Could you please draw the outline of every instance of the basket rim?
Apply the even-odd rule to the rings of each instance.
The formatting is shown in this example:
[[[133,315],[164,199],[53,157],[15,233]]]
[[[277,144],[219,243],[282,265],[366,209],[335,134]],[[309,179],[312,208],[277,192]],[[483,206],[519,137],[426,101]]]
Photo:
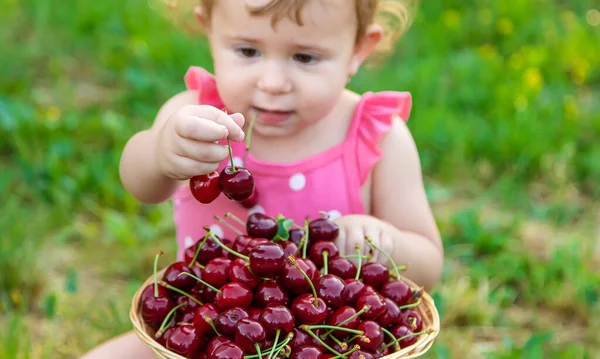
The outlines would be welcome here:
[[[441,329],[440,322],[440,316],[433,298],[429,293],[423,290],[420,307],[424,307],[419,311],[428,315],[431,322],[429,328],[433,331],[428,334],[424,334],[420,335],[418,340],[412,345],[380,358],[381,359],[402,359],[415,358],[423,355],[431,348]],[[144,282],[135,293],[132,299],[129,314],[129,318],[133,326],[134,331],[140,340],[156,354],[159,358],[166,359],[186,359],[186,358],[165,348],[154,339],[148,332],[141,316],[139,302],[141,294],[145,287],[154,281],[154,275],[150,275]],[[412,289],[421,288],[416,283],[402,275],[400,279],[407,282]],[[168,267],[168,265],[157,271],[157,275],[159,279]]]

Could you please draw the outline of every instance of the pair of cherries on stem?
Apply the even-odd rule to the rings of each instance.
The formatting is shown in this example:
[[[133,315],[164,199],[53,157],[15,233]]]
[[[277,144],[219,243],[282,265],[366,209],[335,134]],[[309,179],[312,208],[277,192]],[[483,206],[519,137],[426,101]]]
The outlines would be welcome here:
[[[189,181],[190,190],[194,198],[201,203],[206,204],[212,203],[215,200],[223,193],[228,198],[240,202],[250,199],[254,192],[254,178],[248,169],[240,166],[235,166],[232,155],[230,141],[228,141],[230,165],[225,167],[220,173],[216,170],[208,174],[199,175],[191,177]]]

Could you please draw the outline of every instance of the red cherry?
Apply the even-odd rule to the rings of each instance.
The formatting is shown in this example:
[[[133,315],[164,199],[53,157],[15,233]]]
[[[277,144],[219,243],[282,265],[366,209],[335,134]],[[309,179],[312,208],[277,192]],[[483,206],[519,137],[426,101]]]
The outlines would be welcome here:
[[[385,283],[382,287],[380,292],[383,296],[391,299],[399,306],[403,306],[411,303],[413,297],[411,288],[408,283],[402,280],[393,280]]]
[[[412,345],[417,342],[418,336],[416,335],[411,335],[414,334],[411,330],[406,327],[402,325],[399,325],[391,330],[391,333],[397,338],[408,336],[409,337],[403,338],[404,339],[398,341],[399,344],[401,348],[405,348]]]
[[[293,242],[299,249],[300,247],[300,243],[302,239],[304,236],[304,230],[302,229],[297,228],[293,228],[289,230],[289,241]],[[310,237],[306,243],[307,249],[307,253],[309,253],[312,241],[311,242]]]
[[[349,306],[343,306],[332,313],[328,316],[327,321],[327,325],[339,327],[349,329],[356,329],[360,321],[359,317],[355,315],[357,313],[355,309]],[[341,339],[348,336],[348,332],[339,330],[335,330],[331,333],[339,339]],[[347,320],[352,317],[354,317],[349,321],[342,325],[339,324]]]
[[[292,311],[297,321],[303,324],[314,325],[323,322],[327,317],[327,306],[324,300],[320,298],[316,298],[316,303],[313,295],[307,293],[303,293],[294,298],[291,305]]]
[[[359,280],[352,278],[345,280],[347,291],[347,298],[346,305],[354,306],[359,296],[364,292],[365,284]]]
[[[232,342],[227,342],[229,343],[224,343],[216,348],[211,357],[211,359],[243,359],[245,355],[244,350],[239,345]]]
[[[389,281],[389,270],[384,265],[377,263],[371,262],[366,264],[361,268],[361,272],[360,276],[365,284],[370,285],[375,289],[378,290],[387,282]]]
[[[250,289],[256,288],[260,283],[261,279],[252,273],[249,269],[245,260],[241,258],[236,258],[231,264],[229,268],[228,276],[231,281],[236,282],[242,283]]]
[[[257,238],[261,238],[272,239],[277,233],[278,229],[278,225],[277,221],[273,218],[265,214],[256,212],[249,215],[246,221],[246,231],[248,235]]]
[[[295,319],[291,311],[286,307],[282,305],[271,305],[264,308],[260,316],[260,321],[266,329],[267,335],[273,336],[278,331],[280,331],[280,335],[286,335],[294,329]]]
[[[339,250],[337,246],[333,242],[329,241],[316,241],[311,247],[309,254],[309,258],[315,263],[317,267],[323,267],[324,263],[323,252],[327,252],[328,261],[338,256],[339,254]]]
[[[374,359],[375,357],[373,354],[365,350],[360,349],[358,350],[353,352],[346,358],[349,359]]]
[[[363,313],[361,317],[366,320],[374,320],[386,312],[386,303],[384,297],[377,293],[367,293],[361,295],[357,300],[356,304],[356,308],[361,309],[367,304],[370,308]]]
[[[218,198],[221,193],[221,190],[219,186],[219,172],[216,170],[206,175],[200,175],[191,177],[189,181],[189,186],[192,196],[199,202],[204,204],[208,204],[212,202]]]
[[[309,231],[309,238],[315,241],[325,240],[326,241],[333,241],[338,237],[339,233],[339,226],[334,222],[327,218],[320,218],[310,222],[308,227]]]
[[[316,284],[317,293],[318,297],[323,299],[327,305],[333,308],[338,308],[342,306],[347,300],[347,293],[346,286],[344,281],[338,277],[332,274],[328,274],[320,277]]]
[[[181,273],[186,272],[190,274],[194,274],[192,270],[188,267],[186,263],[180,261],[172,264],[168,266],[163,275],[163,280],[168,284],[183,291],[188,291],[194,287],[197,283],[195,279],[187,275],[180,275]]]
[[[140,296],[140,302],[142,302],[147,298],[153,296],[154,296],[155,285],[153,283],[148,285],[143,289],[143,290]],[[168,289],[165,287],[159,284],[157,287],[158,293],[158,297],[168,297],[170,293]]]
[[[177,327],[174,325],[169,327],[162,333],[162,335],[158,338],[155,340],[164,347],[166,347],[166,342],[168,339],[172,334]]]
[[[250,270],[257,276],[265,278],[273,278],[279,275],[283,271],[285,264],[285,254],[281,246],[276,243],[270,242],[269,243],[259,244],[252,249],[249,255],[249,262]]]
[[[335,257],[330,260],[328,264],[328,272],[337,276],[344,280],[347,279],[354,278],[357,273],[357,268],[352,262],[345,258],[341,257]]]
[[[254,190],[254,179],[251,173],[246,168],[238,166],[234,168],[227,166],[220,172],[219,179],[219,185],[221,190],[227,198],[237,201],[241,201],[249,198],[252,194]]]
[[[255,187],[250,197],[244,200],[240,201],[240,204],[245,208],[250,209],[258,204],[259,194],[257,187]]]
[[[423,327],[422,319],[421,315],[417,312],[410,309],[406,309],[401,311],[400,318],[400,324],[407,327],[413,332],[418,332],[422,331]]]
[[[357,330],[363,331],[364,333],[361,338],[358,339],[357,344],[363,349],[372,351],[376,351],[383,343],[384,339],[384,335],[379,324],[373,321],[369,320],[365,320],[358,325]]]
[[[247,310],[249,317],[250,318],[258,321],[262,312],[262,309],[254,307],[251,307],[247,309]]]
[[[184,260],[189,266],[193,259],[200,244],[203,244],[196,258],[196,262],[204,266],[212,259],[221,256],[223,249],[211,238],[209,238],[205,241],[202,239],[196,242],[194,245],[187,248],[184,253]]]
[[[142,308],[141,310],[142,318],[146,324],[155,330],[159,329],[162,323],[168,314],[175,306],[172,300],[167,296],[161,296],[157,297],[151,296],[145,299],[142,303]]]
[[[208,344],[206,348],[205,352],[209,357],[209,359],[212,358],[213,354],[218,347],[223,344],[228,343],[232,343],[231,339],[227,337],[220,335],[222,336],[217,336],[211,339]]]
[[[293,331],[293,337],[289,344],[293,352],[297,351],[299,348],[310,345],[312,342],[312,337],[309,336],[306,331],[302,330],[298,328],[294,328]]]
[[[301,348],[299,348],[296,352],[295,350],[290,358],[291,359],[323,359],[323,355],[321,351],[317,347],[311,346],[305,346]]]
[[[269,305],[274,305],[278,304],[282,305],[287,306],[289,302],[289,296],[287,291],[274,280],[264,280],[257,288],[254,293],[254,297],[257,305],[263,308]]]
[[[401,312],[400,310],[394,301],[388,298],[385,298],[386,306],[386,311],[382,315],[377,318],[377,322],[383,327],[387,329],[391,328],[399,324],[401,319]]]
[[[293,293],[303,293],[308,291],[311,289],[309,284],[306,278],[303,274],[290,263],[286,263],[282,274],[280,278],[282,284],[287,288]],[[306,263],[304,259],[300,258],[296,258],[295,260],[302,271],[304,271],[311,280],[314,278],[314,273],[312,268]]]
[[[244,318],[239,320],[235,327],[235,342],[247,353],[256,354],[256,344],[259,344],[266,339],[266,332],[264,326],[258,321],[253,320],[248,318]]]
[[[287,259],[290,255],[295,256],[295,255],[298,250],[298,249],[297,245],[292,242],[288,240],[284,241],[280,241],[279,244],[282,248],[284,251],[284,255]]]
[[[197,328],[192,325],[184,324],[176,328],[166,341],[166,348],[187,358],[192,358],[192,355],[201,350],[206,343],[203,337],[198,332]]]
[[[238,306],[243,307],[249,306],[252,301],[253,297],[252,292],[244,285],[240,283],[232,282],[233,283],[228,283],[221,287],[215,298],[215,304],[222,310]]]
[[[229,282],[229,269],[232,261],[228,259],[221,257],[216,257],[209,261],[206,265],[204,269],[202,279],[207,283],[214,287],[219,287]]]
[[[244,308],[240,307],[233,307],[226,310],[219,314],[215,321],[215,325],[220,334],[229,337],[234,337],[234,332],[235,326],[239,320],[244,318],[248,318],[249,316],[248,312]]]
[[[207,321],[207,317],[212,323],[216,320],[219,314],[217,307],[213,304],[207,303],[197,308],[195,312],[193,322],[198,330],[199,335],[211,337],[216,334],[213,329],[211,325]]]

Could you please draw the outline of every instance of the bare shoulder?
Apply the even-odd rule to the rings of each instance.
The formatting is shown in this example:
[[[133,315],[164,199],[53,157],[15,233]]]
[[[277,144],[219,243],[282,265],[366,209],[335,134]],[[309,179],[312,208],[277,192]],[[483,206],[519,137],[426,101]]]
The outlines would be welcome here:
[[[194,105],[198,103],[199,92],[194,90],[187,90],[179,93],[173,96],[166,101],[160,108],[157,114],[156,118],[152,127],[155,128],[160,128],[171,116],[174,113],[183,107],[190,105]]]
[[[373,174],[373,215],[392,224],[401,230],[410,231],[421,234],[434,242],[437,246],[441,247],[441,241],[439,232],[425,191],[421,165],[417,147],[412,135],[406,123],[399,118],[393,120],[393,126],[382,139],[380,145],[383,154],[380,162],[375,166]]]

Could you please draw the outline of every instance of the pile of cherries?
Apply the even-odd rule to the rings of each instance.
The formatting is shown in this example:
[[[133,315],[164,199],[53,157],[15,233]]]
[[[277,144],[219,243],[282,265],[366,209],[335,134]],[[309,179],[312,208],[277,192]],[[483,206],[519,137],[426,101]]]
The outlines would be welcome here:
[[[157,272],[158,253],[154,263],[154,282],[143,289],[140,300],[142,318],[151,329],[155,340],[170,351],[190,359],[323,358],[369,359],[385,356],[415,343],[419,335],[430,332],[423,329],[422,317],[414,309],[421,303],[422,289],[410,287],[400,276],[398,267],[394,265],[391,271],[383,265],[370,261],[374,250],[381,250],[366,237],[366,243],[371,246],[370,254],[365,256],[357,245],[356,255],[342,256],[334,243],[339,233],[337,225],[326,217],[305,221],[304,226],[299,226],[280,215],[274,218],[259,213],[251,214],[245,222],[226,212],[225,217],[245,227],[234,240],[219,238],[206,227],[206,235],[185,251],[184,259],[168,266],[160,279]],[[234,228],[228,221],[215,216],[220,221]]]

